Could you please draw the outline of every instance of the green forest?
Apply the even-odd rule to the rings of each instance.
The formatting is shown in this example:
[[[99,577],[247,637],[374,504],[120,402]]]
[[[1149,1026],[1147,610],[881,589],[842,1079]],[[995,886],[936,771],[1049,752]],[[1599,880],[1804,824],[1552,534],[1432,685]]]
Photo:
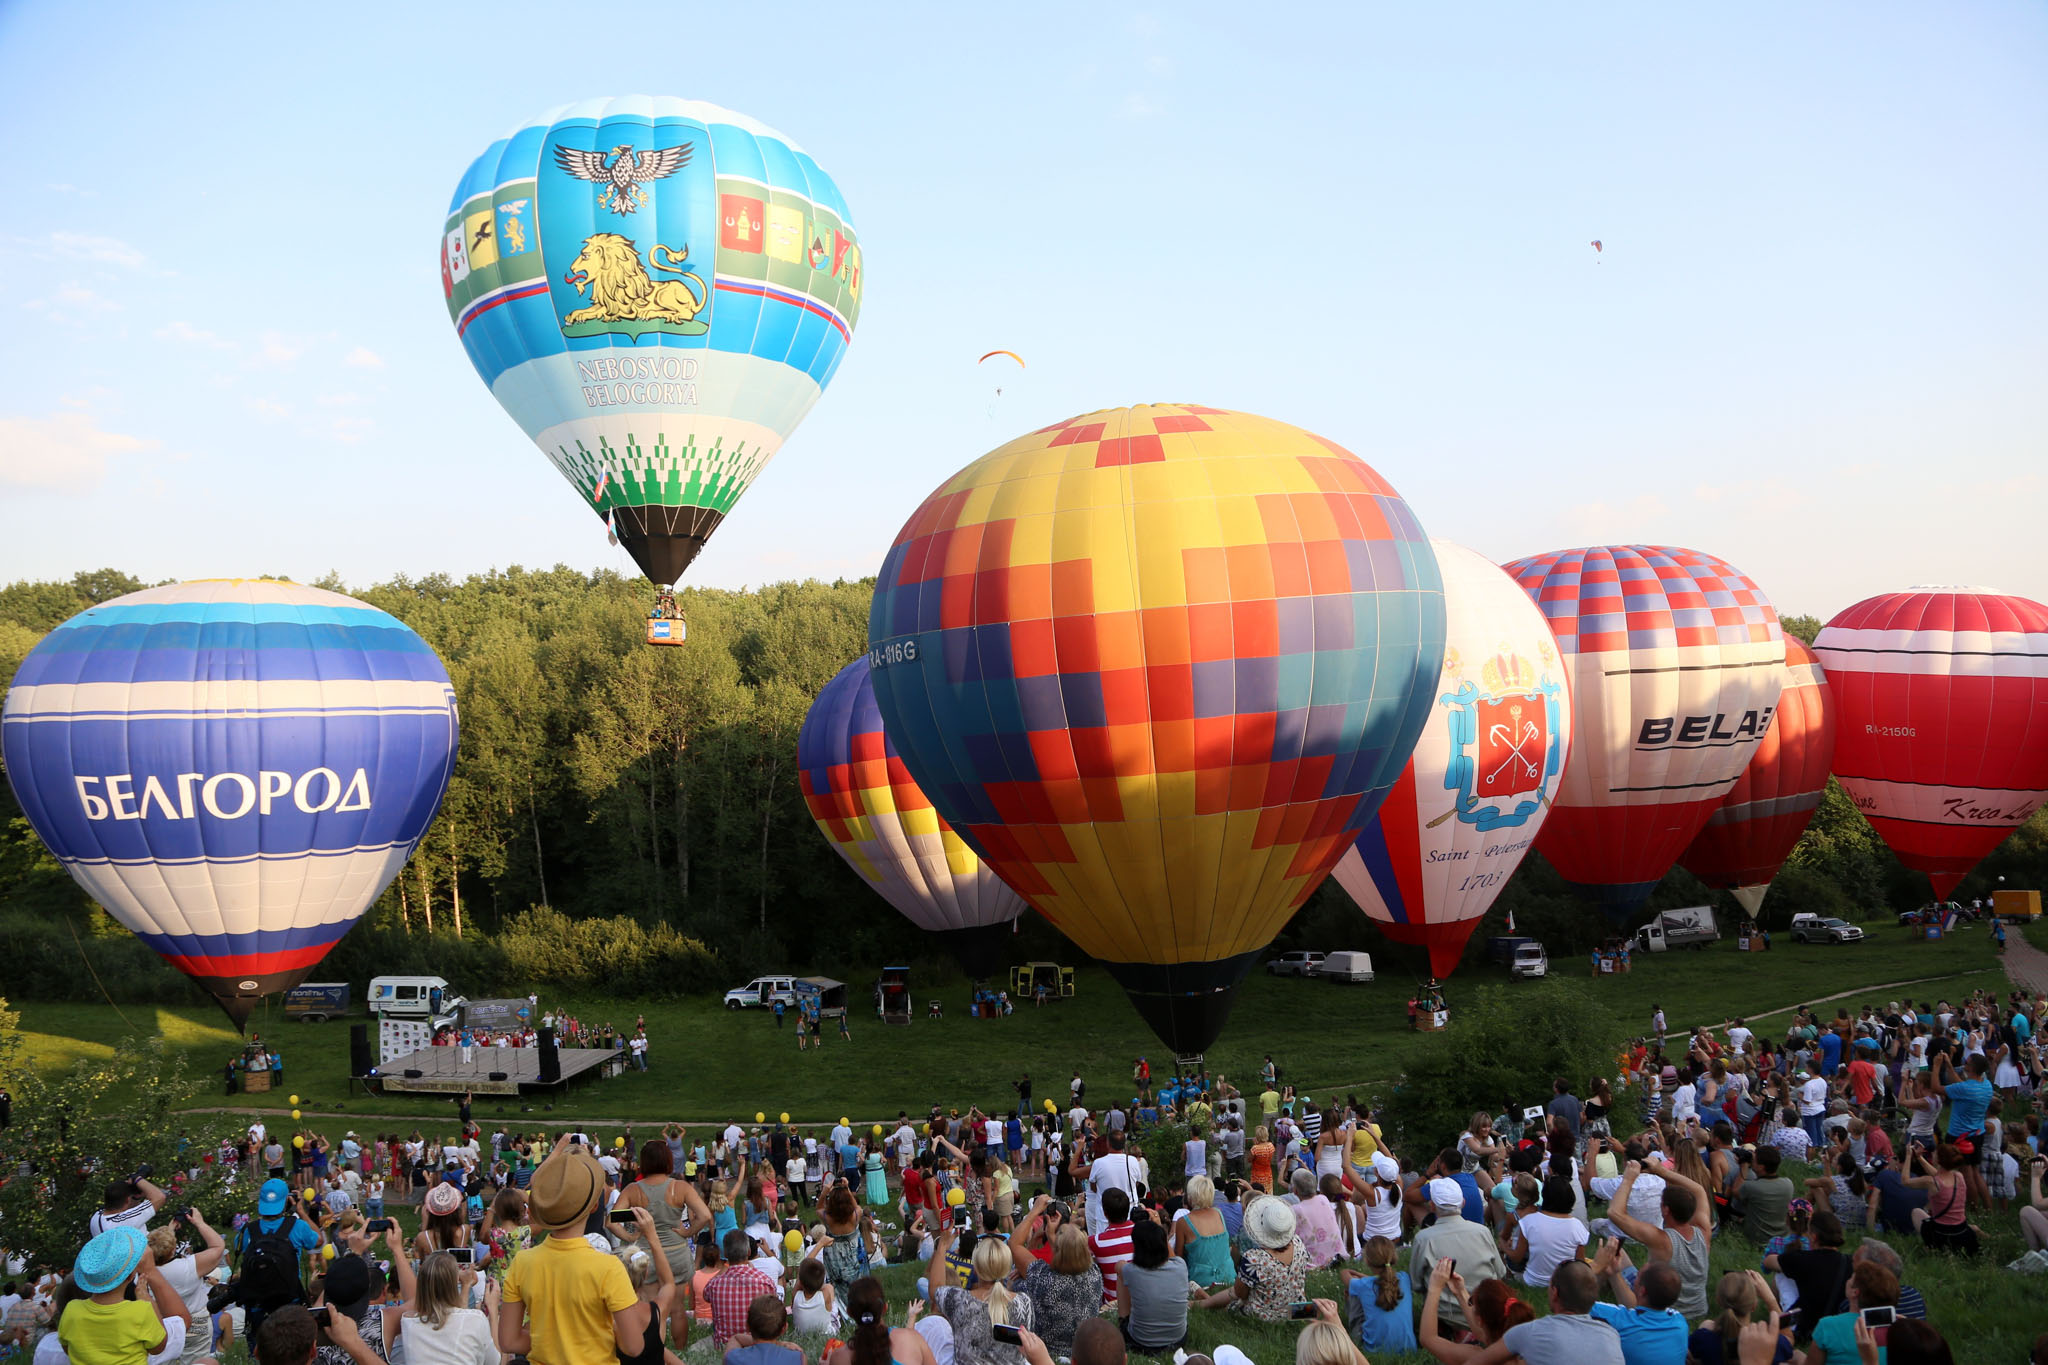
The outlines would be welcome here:
[[[856,969],[932,957],[924,939],[842,863],[810,820],[798,788],[795,739],[812,696],[865,646],[871,581],[788,582],[742,591],[692,589],[678,594],[690,627],[686,647],[655,650],[644,645],[645,584],[561,567],[356,585],[320,580],[403,619],[439,652],[457,688],[462,718],[461,756],[439,816],[411,864],[315,976],[360,982],[379,972],[437,971],[471,992],[596,984],[623,994],[662,996],[721,989],[765,968],[817,968],[851,980]],[[0,997],[193,1002],[199,993],[90,903],[35,838],[6,786],[0,791]],[[1798,909],[1869,920],[1925,900],[1926,882],[1901,868],[1838,789],[1832,789],[1765,905],[1766,921],[1781,925]],[[0,588],[0,667],[7,678],[44,633],[82,609],[146,585],[113,569]],[[1586,948],[1613,930],[1569,896],[1540,856],[1530,857],[1502,893],[1471,952],[1513,912],[1518,932],[1539,936],[1554,953]],[[1422,976],[1422,956],[1383,941],[1333,882],[1310,897],[1276,947],[1361,948]],[[2048,882],[2048,813],[2007,840],[1959,890],[1962,898]],[[1078,956],[1050,926],[1027,916],[1013,959]],[[1732,904],[1676,869],[1659,889],[1654,905]],[[1790,616],[1785,628],[1811,641],[1820,622]]]

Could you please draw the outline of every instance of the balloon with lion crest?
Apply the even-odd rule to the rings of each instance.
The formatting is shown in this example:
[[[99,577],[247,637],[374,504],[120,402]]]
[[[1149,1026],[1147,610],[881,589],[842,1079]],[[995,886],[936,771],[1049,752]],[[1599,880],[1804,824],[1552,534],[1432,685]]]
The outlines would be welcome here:
[[[448,210],[440,250],[442,287],[451,319],[474,366],[497,398],[656,584],[672,585],[828,385],[851,340],[863,293],[862,249],[836,184],[795,143],[748,117],[705,103],[664,96],[589,100],[550,111],[489,145],[462,176]]]

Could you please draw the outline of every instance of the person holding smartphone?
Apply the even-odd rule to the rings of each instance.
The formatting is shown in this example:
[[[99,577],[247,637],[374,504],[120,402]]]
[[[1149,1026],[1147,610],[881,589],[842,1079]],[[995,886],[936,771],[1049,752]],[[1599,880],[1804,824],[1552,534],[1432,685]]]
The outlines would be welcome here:
[[[1810,1345],[1801,1359],[1802,1365],[1860,1365],[1859,1331],[1869,1333],[1880,1350],[1886,1345],[1890,1326],[1896,1314],[1899,1282],[1889,1269],[1869,1262],[1855,1263],[1846,1288],[1847,1311],[1824,1317],[1815,1324]]]

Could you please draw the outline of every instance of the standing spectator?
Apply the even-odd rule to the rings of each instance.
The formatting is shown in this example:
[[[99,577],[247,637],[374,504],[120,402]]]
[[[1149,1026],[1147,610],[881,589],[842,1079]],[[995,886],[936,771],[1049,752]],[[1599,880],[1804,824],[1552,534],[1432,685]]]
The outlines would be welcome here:
[[[1580,1139],[1583,1116],[1583,1107],[1579,1099],[1571,1093],[1571,1082],[1563,1077],[1557,1077],[1553,1084],[1553,1096],[1546,1106],[1546,1113],[1563,1121],[1568,1129],[1574,1142]]]
[[[585,1147],[565,1135],[533,1173],[528,1189],[529,1223],[545,1240],[518,1256],[504,1278],[497,1345],[508,1355],[525,1355],[536,1365],[580,1365],[611,1360],[614,1352],[630,1360],[644,1344],[628,1311],[639,1302],[629,1277],[617,1258],[600,1253],[584,1238],[584,1226],[606,1193],[603,1170]]]
[[[224,1240],[195,1209],[184,1211],[177,1220],[200,1237],[200,1249],[184,1256],[178,1253],[176,1235],[171,1227],[154,1228],[148,1235],[151,1253],[164,1278],[185,1305],[190,1323],[179,1365],[194,1365],[200,1358],[214,1353],[211,1318],[207,1311],[208,1277],[221,1265],[227,1251]]]
[[[300,1266],[303,1255],[318,1252],[323,1241],[316,1227],[299,1218],[290,1205],[290,1191],[283,1179],[271,1178],[258,1189],[257,1218],[241,1227],[235,1242],[240,1302],[246,1313],[244,1336],[253,1340],[268,1313],[287,1304],[304,1303],[305,1295]]]
[[[165,1191],[145,1178],[152,1173],[150,1166],[141,1166],[130,1179],[111,1182],[104,1189],[102,1207],[89,1218],[88,1235],[94,1238],[113,1227],[132,1227],[146,1233],[155,1214],[162,1209],[168,1197]]]
[[[169,1309],[182,1320],[183,1303],[162,1277],[150,1254],[145,1236],[137,1227],[118,1225],[94,1237],[79,1253],[72,1276],[79,1295],[63,1307],[56,1334],[71,1365],[143,1365],[146,1357],[167,1349],[171,1339],[163,1317]]]

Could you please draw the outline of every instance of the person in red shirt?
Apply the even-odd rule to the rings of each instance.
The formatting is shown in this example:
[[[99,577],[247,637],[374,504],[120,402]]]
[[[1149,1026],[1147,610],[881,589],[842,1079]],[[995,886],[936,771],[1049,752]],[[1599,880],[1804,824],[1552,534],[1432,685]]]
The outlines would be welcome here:
[[[1101,1203],[1105,1224],[1101,1231],[1088,1239],[1090,1251],[1102,1276],[1104,1305],[1117,1304],[1119,1268],[1133,1257],[1131,1207],[1128,1194],[1120,1188],[1111,1187],[1102,1192]]]
[[[1869,1107],[1876,1092],[1876,1067],[1870,1059],[1875,1047],[1865,1047],[1860,1044],[1866,1040],[1859,1040],[1854,1058],[1847,1066],[1847,1082],[1855,1106],[1859,1108]]]
[[[755,1299],[763,1295],[780,1297],[779,1286],[752,1263],[753,1245],[744,1229],[735,1229],[726,1234],[721,1246],[727,1265],[706,1283],[704,1293],[712,1308],[712,1333],[714,1345],[722,1350],[732,1337],[747,1330],[747,1313]]]

